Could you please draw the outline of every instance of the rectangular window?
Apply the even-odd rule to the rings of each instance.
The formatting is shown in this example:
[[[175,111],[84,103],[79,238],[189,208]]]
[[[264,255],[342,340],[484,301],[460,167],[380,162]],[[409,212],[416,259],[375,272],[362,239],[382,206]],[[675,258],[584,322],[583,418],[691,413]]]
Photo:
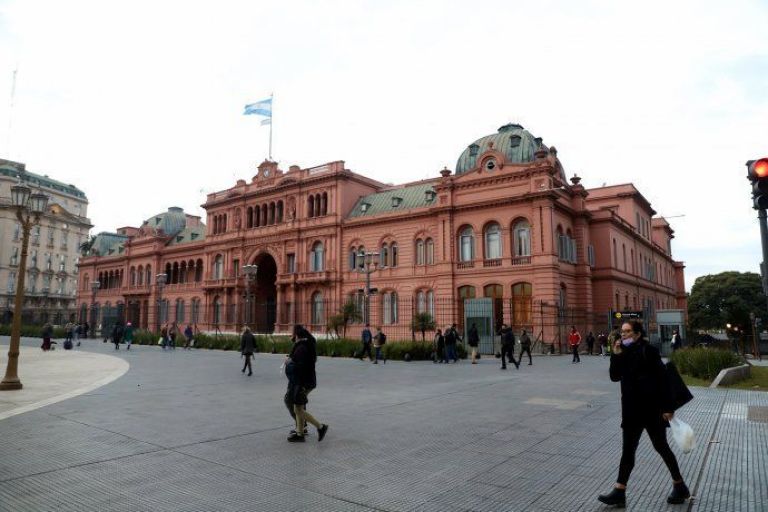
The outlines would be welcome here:
[[[11,293],[15,292],[16,280],[16,273],[14,272],[10,272],[9,275],[7,285],[7,292]]]
[[[13,241],[18,241],[20,237],[20,231],[21,229],[20,224],[17,223],[15,227],[13,238]]]
[[[595,265],[595,257],[594,248],[592,244],[588,245],[588,263],[590,267],[594,267]]]
[[[293,274],[296,272],[295,265],[296,261],[295,256],[295,254],[291,253],[287,255],[287,271],[289,274]]]
[[[240,261],[239,259],[235,259],[233,260],[234,272],[234,277],[237,278],[240,276]]]

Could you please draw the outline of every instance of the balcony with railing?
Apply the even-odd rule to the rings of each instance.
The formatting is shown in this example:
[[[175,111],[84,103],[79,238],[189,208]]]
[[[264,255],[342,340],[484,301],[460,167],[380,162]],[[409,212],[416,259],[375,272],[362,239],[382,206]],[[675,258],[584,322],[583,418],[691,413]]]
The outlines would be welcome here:
[[[483,262],[483,267],[497,267],[501,266],[502,262],[502,258],[495,258],[491,259],[484,259]]]
[[[512,266],[530,265],[531,263],[531,256],[517,256],[512,258]]]
[[[469,260],[465,261],[459,261],[457,264],[457,269],[461,270],[464,269],[469,269],[474,268],[475,264],[474,260]]]

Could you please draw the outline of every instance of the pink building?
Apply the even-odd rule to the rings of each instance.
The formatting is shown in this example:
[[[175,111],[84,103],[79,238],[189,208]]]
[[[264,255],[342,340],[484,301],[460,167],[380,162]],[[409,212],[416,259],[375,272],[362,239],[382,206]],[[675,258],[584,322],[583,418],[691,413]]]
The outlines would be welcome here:
[[[657,310],[686,310],[683,265],[671,255],[672,228],[631,183],[586,190],[576,176],[568,180],[555,148],[547,146],[517,124],[509,124],[463,149],[454,172],[444,169],[433,179],[391,186],[350,171],[339,161],[303,170],[293,165],[285,172],[274,162],[264,161],[251,181],[240,180],[231,188],[206,196],[207,224],[175,207],[146,221],[140,226],[97,235],[91,256],[81,259],[78,301],[82,318],[95,316],[104,321],[122,316],[143,327],[155,328],[159,322],[195,323],[202,330],[234,331],[247,322],[263,332],[287,332],[294,322],[309,324],[314,331],[324,332],[328,317],[338,312],[343,304],[352,300],[373,325],[382,325],[397,338],[411,338],[411,320],[416,312],[428,312],[440,327],[486,316],[489,307],[496,328],[503,322],[532,331],[539,341],[559,344],[562,328],[575,324],[583,330],[606,330],[611,311],[640,311],[653,329]],[[376,253],[369,278],[375,294],[365,301],[366,272],[361,272],[360,252]],[[255,279],[249,283],[242,266],[257,265]],[[156,285],[156,274],[166,273],[166,285]],[[102,285],[94,294],[90,284],[96,278]]]

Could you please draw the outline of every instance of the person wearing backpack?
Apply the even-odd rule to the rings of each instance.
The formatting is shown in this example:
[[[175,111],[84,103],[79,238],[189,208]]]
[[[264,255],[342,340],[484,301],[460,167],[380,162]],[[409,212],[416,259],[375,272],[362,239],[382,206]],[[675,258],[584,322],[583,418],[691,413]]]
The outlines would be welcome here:
[[[616,484],[610,493],[598,496],[599,501],[608,505],[625,506],[627,482],[635,464],[635,455],[643,429],[647,432],[653,446],[662,458],[672,476],[673,488],[666,501],[671,504],[683,504],[691,495],[683,479],[676,458],[667,441],[666,429],[674,415],[674,398],[667,373],[658,349],[649,343],[641,321],[625,322],[621,328],[621,340],[616,340],[611,357],[609,373],[611,381],[621,383],[622,422],[622,452]]]
[[[381,327],[377,327],[377,333],[374,337],[375,360],[372,364],[378,364],[379,358],[383,359],[383,363],[386,364],[386,357],[382,355],[382,349],[386,341],[386,335],[382,331]]]

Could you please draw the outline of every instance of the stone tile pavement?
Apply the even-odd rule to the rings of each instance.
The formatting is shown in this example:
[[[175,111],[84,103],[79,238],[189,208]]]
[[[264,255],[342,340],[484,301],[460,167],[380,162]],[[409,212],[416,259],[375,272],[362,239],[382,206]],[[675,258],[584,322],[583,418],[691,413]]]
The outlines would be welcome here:
[[[306,444],[289,444],[285,440],[291,421],[281,401],[286,382],[279,369],[283,356],[258,354],[252,378],[241,375],[239,354],[204,350],[164,352],[157,347],[136,347],[129,352],[95,341],[85,341],[82,352],[119,357],[131,368],[116,381],[65,400],[0,421],[0,511],[517,511],[605,511],[595,496],[610,489],[616,475],[620,446],[618,385],[607,380],[607,358],[583,356],[581,364],[571,365],[569,357],[539,356],[532,365],[500,372],[496,359],[482,359],[480,364],[435,365],[428,362],[368,364],[356,360],[321,358],[318,364],[319,387],[310,396],[309,410],[331,427],[325,440],[319,444],[313,428]],[[768,407],[768,393],[694,388],[696,399],[678,414],[694,427],[700,445],[686,456],[673,447],[696,498],[685,505],[671,506],[664,501],[671,485],[665,467],[644,436],[630,484],[628,511],[758,511],[768,509],[768,423],[760,422],[762,407]],[[40,378],[33,366],[20,375],[24,383]]]

